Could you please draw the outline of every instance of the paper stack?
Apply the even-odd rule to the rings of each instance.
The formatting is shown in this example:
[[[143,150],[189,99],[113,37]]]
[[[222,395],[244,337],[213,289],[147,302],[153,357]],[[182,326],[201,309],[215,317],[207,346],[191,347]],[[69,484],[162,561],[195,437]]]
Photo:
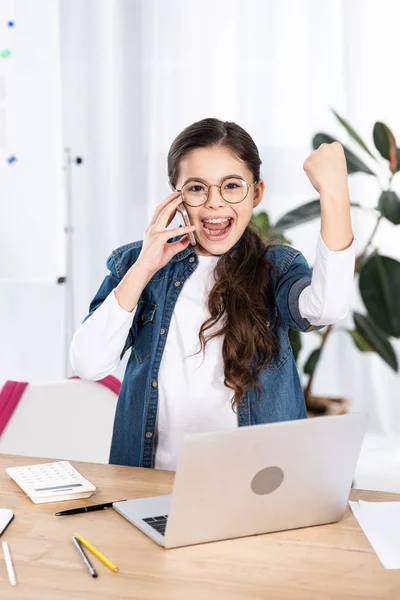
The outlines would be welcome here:
[[[386,569],[400,569],[400,502],[369,502],[360,500],[348,502],[353,513],[381,562]]]

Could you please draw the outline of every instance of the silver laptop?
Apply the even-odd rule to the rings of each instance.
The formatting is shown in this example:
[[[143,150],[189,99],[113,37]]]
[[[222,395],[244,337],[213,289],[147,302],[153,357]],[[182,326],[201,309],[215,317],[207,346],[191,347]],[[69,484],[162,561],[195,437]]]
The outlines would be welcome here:
[[[345,510],[368,419],[367,415],[355,413],[249,426],[212,432],[185,435],[181,447],[172,494],[112,503],[114,509],[161,546],[169,548],[335,522],[341,519]]]

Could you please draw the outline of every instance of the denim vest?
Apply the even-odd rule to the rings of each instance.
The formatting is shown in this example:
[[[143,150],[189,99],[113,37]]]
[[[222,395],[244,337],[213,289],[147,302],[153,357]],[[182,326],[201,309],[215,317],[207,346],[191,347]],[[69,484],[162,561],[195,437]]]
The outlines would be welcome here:
[[[190,246],[174,256],[167,265],[155,273],[142,292],[121,357],[127,350],[131,349],[116,408],[109,462],[114,464],[154,468],[156,446],[158,391],[158,374],[174,307],[183,285],[197,267],[198,259],[196,251]],[[255,387],[247,390],[239,402],[238,411],[238,427],[280,421],[306,418],[305,402],[298,372],[287,333],[289,328],[305,332],[322,328],[313,326],[299,312],[298,300],[301,292],[311,281],[312,271],[301,252],[286,245],[275,245],[266,252],[266,257],[277,266],[277,274],[270,270],[275,297],[274,318],[270,326],[275,328],[280,347],[279,352],[259,374],[261,385],[261,395],[257,399]],[[142,241],[137,241],[114,250],[106,262],[110,273],[105,278],[91,303],[85,320],[97,309],[108,295],[118,284],[138,258],[142,247]],[[241,238],[228,252],[234,252],[241,242]],[[179,235],[170,242],[178,240]]]

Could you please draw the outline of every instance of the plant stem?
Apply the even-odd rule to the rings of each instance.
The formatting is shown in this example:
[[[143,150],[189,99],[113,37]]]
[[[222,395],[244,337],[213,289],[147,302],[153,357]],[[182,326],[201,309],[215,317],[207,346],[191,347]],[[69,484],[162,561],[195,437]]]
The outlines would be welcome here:
[[[378,218],[374,228],[368,240],[364,249],[359,258],[364,258],[365,255],[367,250],[370,245],[375,234],[377,230],[381,220],[383,217],[383,215],[381,213],[380,216]]]
[[[305,398],[307,401],[307,399],[310,394],[311,385],[313,380],[316,369],[317,363],[318,365],[319,360],[318,360],[313,371],[312,372],[310,376],[306,387],[304,391]],[[323,348],[326,343],[328,337],[332,330],[333,326],[334,325],[329,325],[326,331],[323,335],[321,344],[319,349],[321,354]]]

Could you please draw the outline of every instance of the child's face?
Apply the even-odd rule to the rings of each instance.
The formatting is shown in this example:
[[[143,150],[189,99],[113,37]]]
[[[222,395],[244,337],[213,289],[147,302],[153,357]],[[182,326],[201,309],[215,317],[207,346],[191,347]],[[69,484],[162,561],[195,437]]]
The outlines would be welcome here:
[[[245,199],[239,203],[231,204],[223,199],[217,187],[211,187],[206,201],[203,205],[196,207],[185,205],[192,224],[197,228],[194,232],[197,243],[194,247],[199,255],[207,256],[214,255],[221,255],[228,251],[241,237],[250,220],[253,209],[261,202],[264,191],[264,184],[261,179],[256,185],[251,186]],[[222,179],[233,174],[241,176],[248,184],[253,183],[254,177],[244,162],[240,159],[227,148],[214,146],[203,148],[197,148],[188,153],[181,161],[179,167],[179,176],[175,187],[180,190],[189,178],[198,178],[208,184],[220,184]],[[204,219],[212,219],[220,217],[229,217],[232,221],[224,234],[218,240],[216,234],[205,230]],[[224,227],[226,223],[219,226]]]

